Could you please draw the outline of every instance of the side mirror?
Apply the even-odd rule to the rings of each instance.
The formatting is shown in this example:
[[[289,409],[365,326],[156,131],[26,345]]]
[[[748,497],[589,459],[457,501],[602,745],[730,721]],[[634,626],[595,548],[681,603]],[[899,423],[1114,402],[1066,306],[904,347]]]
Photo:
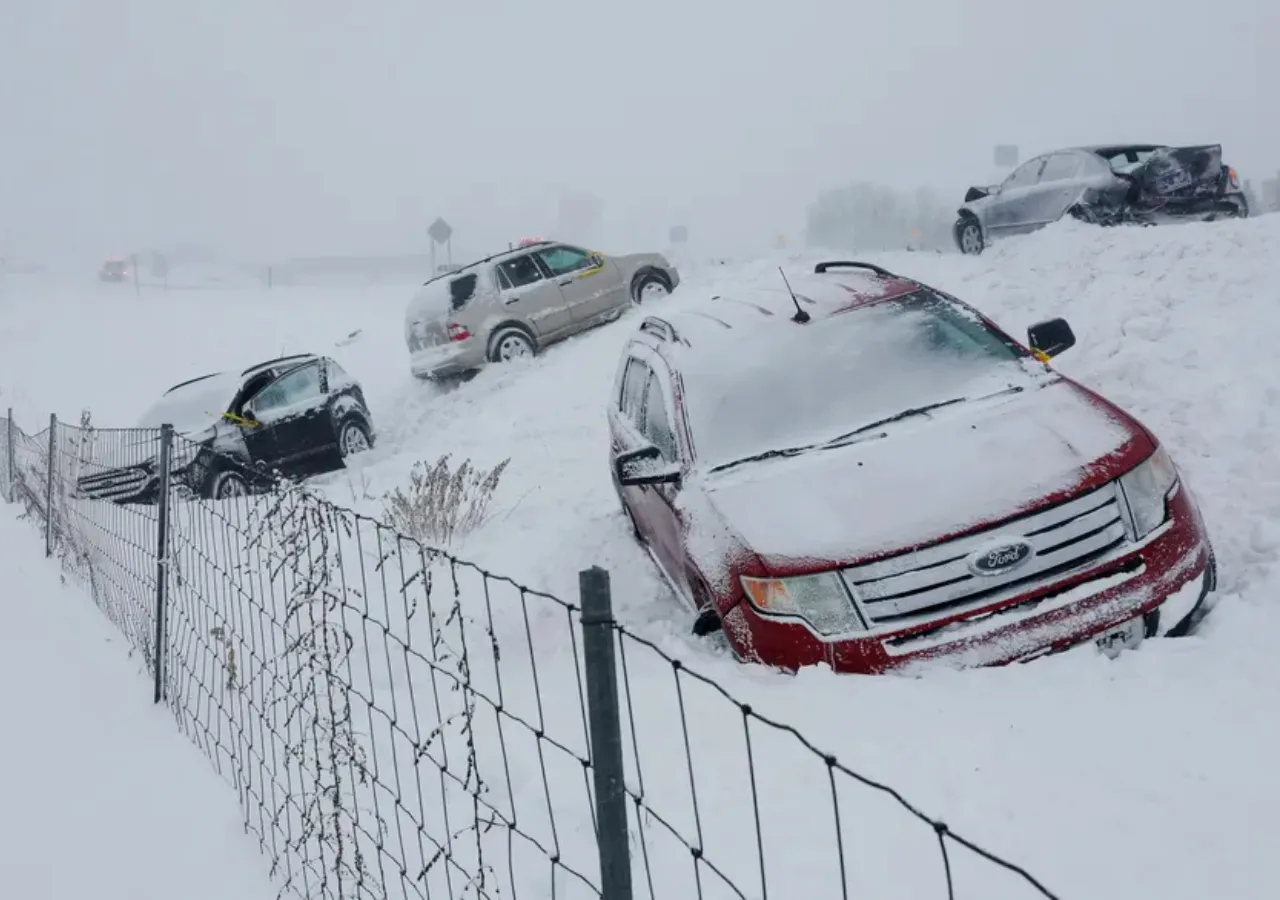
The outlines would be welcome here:
[[[1076,338],[1068,322],[1062,318],[1055,318],[1034,324],[1028,328],[1028,342],[1031,349],[1046,358],[1052,358],[1073,347],[1076,342]]]
[[[987,187],[971,186],[966,193],[963,202],[968,203],[984,198],[995,192],[999,188],[991,187]]]
[[[682,478],[679,463],[669,463],[661,459],[660,451],[656,446],[647,445],[637,449],[623,452],[614,457],[615,473],[620,486],[636,486],[666,484],[678,484]]]

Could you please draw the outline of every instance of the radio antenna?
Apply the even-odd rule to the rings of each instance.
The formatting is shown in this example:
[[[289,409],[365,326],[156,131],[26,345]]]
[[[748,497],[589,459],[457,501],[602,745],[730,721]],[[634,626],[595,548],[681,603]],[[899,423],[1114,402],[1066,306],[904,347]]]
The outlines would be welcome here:
[[[800,305],[799,299],[793,290],[788,280],[782,267],[779,265],[779,272],[796,309],[796,314],[790,319],[794,322],[801,324],[807,323],[811,317]]]

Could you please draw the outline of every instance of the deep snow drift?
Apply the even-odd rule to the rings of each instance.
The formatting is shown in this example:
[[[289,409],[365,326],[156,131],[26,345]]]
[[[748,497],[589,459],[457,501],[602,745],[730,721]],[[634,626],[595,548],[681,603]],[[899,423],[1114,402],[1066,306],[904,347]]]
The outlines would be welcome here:
[[[381,435],[381,445],[354,469],[322,480],[334,502],[377,513],[382,492],[404,484],[411,464],[447,453],[487,466],[512,458],[495,503],[498,515],[460,549],[461,555],[530,585],[572,599],[579,569],[595,563],[610,568],[620,618],[763,712],[791,724],[855,769],[890,783],[930,813],[1032,872],[1062,897],[1133,898],[1270,897],[1280,873],[1273,851],[1280,829],[1268,812],[1280,801],[1280,720],[1273,714],[1280,688],[1272,641],[1280,626],[1280,460],[1280,376],[1269,326],[1280,325],[1280,216],[1209,225],[1103,230],[1068,222],[998,245],[977,259],[915,252],[861,257],[941,287],[978,306],[1016,335],[1038,319],[1061,314],[1071,321],[1080,343],[1054,364],[1134,412],[1165,441],[1201,502],[1220,562],[1220,604],[1197,637],[1153,642],[1112,662],[1088,649],[1006,670],[928,673],[918,678],[855,679],[809,670],[794,678],[735,664],[712,642],[688,637],[689,618],[631,539],[609,483],[604,408],[621,347],[637,315],[551,349],[537,360],[489,370],[453,391],[414,381],[408,374],[401,324],[410,289],[134,292],[97,286],[54,290],[13,276],[0,298],[0,407],[11,401],[22,424],[35,431],[52,408],[68,417],[90,407],[98,424],[127,424],[172,382],[284,351],[328,350],[365,385]],[[861,882],[872,896],[903,896],[911,866],[935,867],[927,842],[897,845],[879,804],[854,795],[844,802],[852,840],[879,855]],[[791,757],[758,758],[779,823],[814,819],[813,833],[828,833],[829,799]],[[697,291],[727,293],[755,277],[776,278],[776,264],[803,267],[821,254],[689,271],[669,305]],[[754,842],[740,801],[724,787],[718,812],[703,810],[707,842],[721,855]],[[729,716],[700,731],[702,766],[741,755],[741,721]],[[685,777],[675,734],[650,732],[649,767],[670,756],[670,781]],[[669,675],[654,668],[651,683],[631,685],[657,710],[673,702]],[[834,897],[832,882],[815,875],[795,896]],[[689,872],[688,853],[666,846],[659,857]],[[689,880],[668,886],[694,895]]]
[[[0,880],[5,896],[31,898],[100,898],[104,900],[250,900],[275,896],[267,880],[267,865],[243,830],[235,796],[179,732],[168,708],[152,706],[149,682],[141,662],[128,657],[128,644],[78,587],[60,583],[57,565],[44,559],[42,539],[29,524],[16,520],[16,507],[0,506],[0,563],[4,627],[0,632],[0,707],[4,713],[4,741],[0,743],[0,768],[5,774],[4,816],[0,823]]]

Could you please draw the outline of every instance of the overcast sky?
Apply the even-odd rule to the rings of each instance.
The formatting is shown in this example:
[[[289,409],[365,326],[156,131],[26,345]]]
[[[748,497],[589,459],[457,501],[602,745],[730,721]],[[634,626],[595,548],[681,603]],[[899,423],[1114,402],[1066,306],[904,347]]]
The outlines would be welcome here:
[[[956,192],[991,177],[993,144],[1017,143],[1026,155],[1063,145],[1114,140],[1224,143],[1226,159],[1249,177],[1272,177],[1280,168],[1280,0],[1041,0],[901,0],[854,4],[844,0],[650,0],[646,2],[453,0],[0,0],[0,256],[108,255],[187,241],[262,260],[288,254],[410,252],[426,246],[425,227],[439,214],[456,226],[458,246],[478,250],[554,226],[558,197],[575,192],[597,195],[616,239],[661,246],[672,223],[723,246],[759,244],[802,226],[804,207],[822,187],[863,178],[903,187],[925,184]]]

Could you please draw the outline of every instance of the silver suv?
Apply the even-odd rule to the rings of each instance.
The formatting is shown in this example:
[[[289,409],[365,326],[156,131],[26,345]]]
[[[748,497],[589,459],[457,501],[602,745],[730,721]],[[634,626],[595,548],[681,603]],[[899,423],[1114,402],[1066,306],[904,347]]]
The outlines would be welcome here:
[[[609,256],[564,243],[547,241],[524,245],[428,280],[415,296],[406,311],[405,334],[413,375],[423,378],[444,377],[478,369],[487,363],[534,355],[548,345],[617,318],[634,303],[669,294],[679,283],[678,271],[660,254],[649,253]]]

